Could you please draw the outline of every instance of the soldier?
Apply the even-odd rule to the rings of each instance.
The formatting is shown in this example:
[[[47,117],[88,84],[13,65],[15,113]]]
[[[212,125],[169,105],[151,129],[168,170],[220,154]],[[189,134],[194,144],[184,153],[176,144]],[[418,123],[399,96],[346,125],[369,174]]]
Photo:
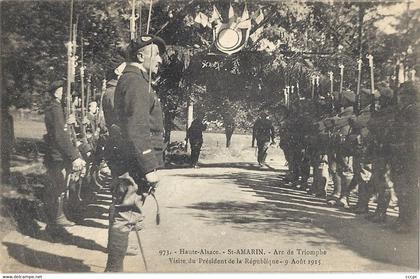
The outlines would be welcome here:
[[[47,169],[48,178],[50,183],[46,185],[45,196],[46,209],[48,218],[47,223],[47,230],[54,234],[60,229],[64,227],[72,226],[75,224],[67,219],[64,212],[64,202],[66,187],[66,179],[71,171],[81,171],[85,165],[85,161],[81,159],[79,151],[73,144],[70,136],[69,129],[66,125],[62,104],[63,92],[63,81],[57,81],[52,83],[50,91],[52,98],[51,102],[45,111],[45,122],[47,133],[44,138],[48,148],[45,157],[44,163]],[[68,126],[75,122],[74,116],[70,116],[67,122]]]
[[[334,184],[334,189],[332,195],[326,199],[329,206],[339,205],[349,209],[348,201],[349,187],[353,177],[353,159],[349,151],[346,147],[345,140],[349,134],[350,128],[348,121],[350,117],[354,116],[353,108],[356,98],[354,92],[347,90],[342,93],[342,103],[343,111],[337,116],[330,119],[334,122],[333,140],[332,145],[329,151],[328,157],[329,163],[329,168]]]
[[[203,118],[205,117],[201,114],[199,114],[197,118],[196,117],[189,128],[188,128],[185,140],[189,140],[191,148],[191,166],[195,168],[198,168],[198,161],[201,149],[203,142],[203,131],[207,130],[207,125],[203,123]]]
[[[371,186],[376,193],[378,193],[377,202],[377,207],[375,213],[367,216],[367,219],[376,223],[381,223],[385,222],[386,216],[386,212],[393,194],[393,189],[391,181],[389,180],[390,170],[389,166],[390,160],[389,140],[391,135],[391,125],[394,118],[395,106],[393,103],[394,95],[392,90],[388,87],[380,88],[379,106],[379,110],[374,112],[368,124],[368,128],[372,136],[372,141],[368,149],[372,157],[372,176],[370,182]]]
[[[151,87],[150,73],[156,74],[162,60],[160,56],[165,50],[165,43],[161,38],[151,35],[143,35],[136,41],[131,41],[127,51],[127,64],[115,90],[114,107],[115,122],[110,129],[110,137],[114,144],[114,148],[110,150],[112,159],[109,163],[114,180],[112,184],[113,201],[110,207],[110,222],[108,234],[108,258],[105,271],[110,272],[123,271],[123,264],[128,245],[129,231],[141,229],[143,217],[142,208],[145,198],[155,187],[159,180],[156,170],[163,166],[163,120],[160,102],[157,95]]]
[[[368,106],[356,117],[349,119],[350,128],[350,133],[346,140],[346,143],[349,147],[350,153],[353,157],[353,168],[354,174],[351,186],[358,186],[358,201],[355,207],[351,207],[352,211],[357,214],[361,214],[368,213],[368,203],[370,198],[373,193],[373,187],[371,187],[370,182],[372,175],[372,158],[368,152],[368,148],[371,144],[372,137],[367,128],[367,124],[370,118],[370,107]]]
[[[15,141],[14,132],[13,118],[10,114],[8,105],[6,101],[2,99],[1,108],[1,139],[0,143],[1,153],[1,181],[5,183],[9,182],[10,174],[10,165],[11,153],[14,146]]]
[[[235,121],[231,113],[226,113],[223,118],[224,122],[226,139],[226,148],[229,148],[231,143],[231,139],[234,131],[235,129]]]
[[[311,130],[310,139],[309,148],[311,155],[311,164],[313,168],[313,182],[311,190],[312,193],[321,198],[326,198],[326,188],[328,184],[329,177],[328,166],[328,158],[327,156],[329,144],[329,128],[324,121],[326,117],[331,111],[331,107],[329,102],[325,102],[325,100],[320,99],[318,103],[318,114],[321,114],[317,120],[315,117],[315,121]]]
[[[122,73],[126,66],[125,62],[120,65],[114,70],[114,69],[107,73],[106,80],[107,78],[106,91],[103,98],[103,110],[105,121],[106,127],[109,129],[115,121],[113,113],[114,107],[114,101],[115,91],[117,84],[118,81],[122,74]]]
[[[271,138],[271,144],[275,144],[274,137],[274,128],[271,121],[266,113],[262,112],[259,117],[254,124],[253,128],[252,143],[252,147],[256,146],[255,145],[255,140],[257,141],[258,155],[257,161],[258,159],[259,166],[263,166],[265,164],[265,160],[267,155],[267,151],[269,144]]]
[[[398,108],[396,112],[394,125],[392,125],[392,133],[390,145],[391,151],[391,178],[394,183],[396,192],[398,198],[399,216],[395,228],[397,232],[405,233],[410,231],[411,229],[418,228],[418,197],[419,193],[418,184],[418,138],[419,132],[418,121],[419,113],[417,103],[417,99],[419,95],[419,83],[407,82],[401,85],[399,96]]]

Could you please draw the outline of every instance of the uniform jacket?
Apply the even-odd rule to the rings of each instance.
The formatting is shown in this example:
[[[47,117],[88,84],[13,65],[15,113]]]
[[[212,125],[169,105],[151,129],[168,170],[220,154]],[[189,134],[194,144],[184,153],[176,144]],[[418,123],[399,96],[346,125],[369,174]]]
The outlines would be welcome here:
[[[271,120],[267,119],[258,118],[253,127],[253,135],[252,140],[253,144],[256,138],[257,142],[258,143],[269,142],[270,140],[274,141],[274,128],[272,124]]]
[[[190,124],[192,125],[188,128],[186,138],[189,139],[189,140],[191,144],[198,143],[203,143],[203,130],[204,132],[207,128],[207,125],[202,123],[203,122],[198,119],[196,119]]]
[[[115,90],[117,85],[117,81],[115,80],[112,80],[108,81],[106,90],[105,94],[103,98],[103,105],[102,103],[105,121],[107,128],[111,127],[111,125],[115,123],[115,117],[113,113],[114,107],[114,102]]]
[[[65,129],[65,120],[63,108],[61,104],[58,101],[54,100],[47,108],[45,112],[45,122],[47,133],[44,137],[46,143],[48,148],[46,155],[46,159],[52,161],[72,161],[80,157],[79,153],[72,143],[69,131]]]
[[[122,75],[119,80],[115,91],[114,104],[114,113],[116,125],[120,128],[121,133],[124,144],[123,148],[126,155],[134,159],[143,172],[147,173],[163,165],[162,154],[164,146],[163,139],[163,117],[159,99],[153,89],[149,94],[149,84],[147,74],[137,67],[133,65],[127,65]]]

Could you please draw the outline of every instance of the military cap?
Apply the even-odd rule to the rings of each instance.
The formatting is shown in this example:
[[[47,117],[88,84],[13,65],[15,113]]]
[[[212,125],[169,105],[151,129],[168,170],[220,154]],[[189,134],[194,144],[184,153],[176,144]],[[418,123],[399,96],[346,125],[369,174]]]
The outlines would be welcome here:
[[[55,92],[58,88],[63,87],[65,83],[64,82],[63,80],[55,80],[57,81],[53,81],[50,86],[49,91],[49,92],[51,95],[55,94]]]
[[[149,34],[145,34],[136,39],[131,41],[128,47],[128,52],[131,54],[135,53],[140,49],[148,45],[152,44],[156,44],[159,48],[160,54],[163,54],[166,50],[166,45],[165,41],[161,38],[157,36]]]

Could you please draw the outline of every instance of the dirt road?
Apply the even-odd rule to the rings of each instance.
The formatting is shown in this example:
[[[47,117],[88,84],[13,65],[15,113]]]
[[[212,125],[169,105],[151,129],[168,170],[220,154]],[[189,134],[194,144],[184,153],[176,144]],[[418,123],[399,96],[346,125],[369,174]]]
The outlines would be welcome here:
[[[250,148],[250,137],[235,135],[231,149],[225,149],[223,135],[206,134],[200,169],[180,168],[160,171],[162,179],[157,193],[161,210],[161,224],[157,227],[154,222],[155,206],[151,199],[146,202],[145,209],[147,216],[144,230],[140,233],[149,271],[289,271],[412,271],[418,268],[418,232],[407,235],[396,234],[384,225],[373,224],[358,216],[340,209],[326,207],[323,200],[308,195],[303,191],[289,188],[282,180],[285,173],[284,157],[280,149],[271,146],[268,161],[270,168],[261,169],[256,166],[254,149]],[[44,230],[45,224],[39,221],[39,233],[31,237],[16,231],[8,233],[2,240],[0,249],[1,261],[0,267],[2,272],[103,272],[106,263],[107,225],[107,208],[110,202],[109,192],[105,189],[96,193],[97,201],[89,206],[83,223],[69,229],[69,235],[59,242],[52,242]],[[125,262],[126,271],[142,273],[145,269],[140,255],[128,255]],[[130,238],[130,251],[136,251],[136,239],[134,233]],[[176,133],[173,139],[182,139],[182,133]],[[396,217],[396,212],[390,212],[390,221]]]

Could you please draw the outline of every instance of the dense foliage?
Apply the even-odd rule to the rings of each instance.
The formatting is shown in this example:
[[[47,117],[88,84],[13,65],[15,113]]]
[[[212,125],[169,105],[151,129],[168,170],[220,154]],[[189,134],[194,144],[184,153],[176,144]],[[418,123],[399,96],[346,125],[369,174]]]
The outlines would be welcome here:
[[[157,88],[163,102],[167,127],[172,124],[175,117],[185,115],[185,106],[188,99],[195,102],[198,110],[205,110],[210,120],[221,120],[227,112],[235,116],[239,127],[247,128],[259,109],[279,110],[283,101],[282,89],[287,85],[293,85],[299,82],[300,94],[309,96],[310,76],[316,74],[320,76],[321,90],[329,90],[328,71],[333,71],[337,88],[339,79],[339,64],[345,64],[345,86],[355,90],[357,69],[356,62],[361,48],[364,62],[363,83],[369,82],[366,54],[371,53],[375,58],[375,77],[377,81],[386,79],[393,74],[397,59],[405,60],[405,64],[418,69],[416,58],[419,51],[419,9],[407,9],[403,3],[402,12],[393,16],[384,15],[383,11],[387,4],[339,2],[320,2],[232,1],[215,0],[153,1],[150,32],[162,36],[169,46]],[[1,33],[2,101],[15,106],[36,109],[42,107],[42,95],[52,80],[66,75],[66,52],[65,43],[69,39],[70,1],[39,1],[1,1]],[[123,61],[118,49],[129,40],[129,17],[131,13],[130,1],[105,0],[97,1],[87,1],[75,0],[73,22],[77,22],[79,51],[83,36],[84,60],[87,74],[92,76],[93,88],[99,88],[105,73]],[[193,22],[196,15],[199,11],[210,16],[215,5],[225,20],[230,4],[240,16],[246,4],[252,19],[251,39],[242,51],[230,56],[216,54],[212,42],[212,29]],[[145,34],[150,1],[142,0],[141,32]],[[254,19],[262,13],[265,19],[258,25]],[[384,26],[393,28],[395,32],[384,32]],[[390,17],[393,21],[387,24],[382,23]],[[358,26],[363,26],[360,39]]]

